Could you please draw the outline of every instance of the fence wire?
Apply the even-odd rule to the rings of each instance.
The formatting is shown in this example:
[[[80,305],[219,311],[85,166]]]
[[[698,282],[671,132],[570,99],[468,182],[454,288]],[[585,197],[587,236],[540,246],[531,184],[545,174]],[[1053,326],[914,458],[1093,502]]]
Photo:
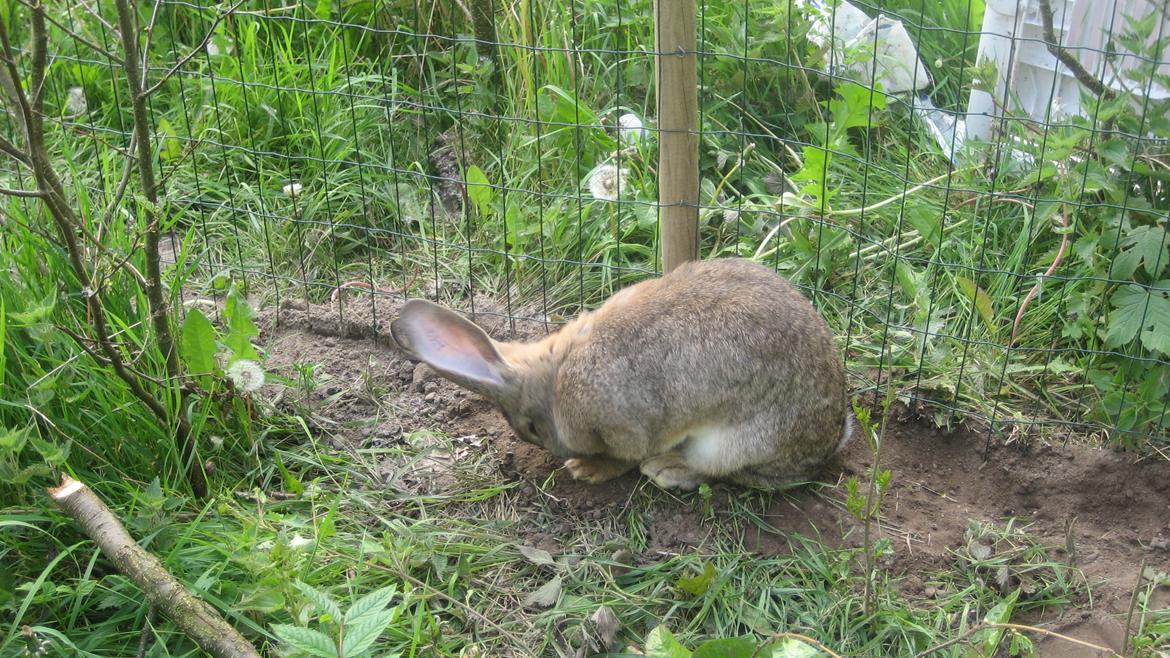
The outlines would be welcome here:
[[[1170,379],[1170,240],[1167,235],[1170,113],[1165,1],[1098,2],[1085,19],[1085,0],[897,0],[828,4],[811,0],[701,0],[699,7],[701,257],[747,256],[765,262],[803,288],[840,336],[856,393],[881,392],[892,380],[900,400],[942,424],[971,420],[991,436],[1031,432],[1058,439],[1091,434],[1166,451]],[[467,0],[468,4],[389,0],[322,0],[312,3],[161,1],[139,4],[147,51],[147,86],[160,85],[149,99],[175,259],[213,294],[231,276],[271,303],[325,304],[345,281],[368,285],[334,306],[341,321],[357,296],[431,297],[480,311],[552,324],[659,270],[653,10],[650,0]],[[59,141],[96,198],[109,199],[119,183],[118,152],[129,147],[129,113],[115,52],[112,11],[96,2],[60,3],[46,95],[66,138]],[[1011,17],[1010,37],[988,38],[991,12]],[[482,7],[493,20],[476,26],[471,18]]]

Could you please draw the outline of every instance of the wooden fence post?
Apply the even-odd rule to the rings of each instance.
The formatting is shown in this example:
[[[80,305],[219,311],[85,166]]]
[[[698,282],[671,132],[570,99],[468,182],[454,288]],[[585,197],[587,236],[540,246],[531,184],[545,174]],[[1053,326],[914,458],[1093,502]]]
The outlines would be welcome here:
[[[659,211],[661,251],[663,271],[668,273],[681,263],[698,258],[698,211],[699,189],[698,140],[698,92],[696,34],[696,0],[655,0],[655,38],[656,90],[659,136]]]

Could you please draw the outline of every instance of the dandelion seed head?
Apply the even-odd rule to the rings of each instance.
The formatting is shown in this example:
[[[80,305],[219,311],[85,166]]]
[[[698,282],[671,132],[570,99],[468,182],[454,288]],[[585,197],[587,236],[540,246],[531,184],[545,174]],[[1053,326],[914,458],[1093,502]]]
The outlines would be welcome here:
[[[629,170],[624,168],[619,169],[616,165],[604,165],[595,169],[588,182],[590,193],[594,198],[606,200],[617,200],[622,190],[626,189]]]
[[[88,109],[88,104],[84,88],[79,86],[69,88],[66,101],[66,108],[71,115],[80,115],[86,113]]]
[[[265,375],[261,366],[254,361],[242,359],[235,362],[228,367],[226,374],[228,378],[238,390],[244,393],[250,393],[258,390],[264,385]]]
[[[289,198],[295,198],[299,196],[303,189],[303,185],[297,181],[283,186],[282,193]]]

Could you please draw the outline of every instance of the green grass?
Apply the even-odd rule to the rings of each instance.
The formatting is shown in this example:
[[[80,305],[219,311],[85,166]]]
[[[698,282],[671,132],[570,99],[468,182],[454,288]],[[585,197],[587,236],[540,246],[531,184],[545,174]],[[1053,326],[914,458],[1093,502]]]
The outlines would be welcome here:
[[[666,557],[620,574],[610,556],[617,545],[643,546],[639,521],[655,494],[640,492],[623,537],[588,526],[555,565],[537,565],[517,551],[505,516],[518,494],[467,463],[449,492],[423,497],[394,493],[376,478],[381,452],[328,449],[309,428],[311,410],[272,410],[235,397],[209,396],[184,409],[168,397],[169,412],[188,414],[200,439],[201,456],[217,464],[213,499],[189,500],[174,440],[111,373],[60,330],[87,326],[82,282],[75,280],[40,208],[29,200],[4,198],[0,233],[0,609],[5,612],[0,657],[45,639],[63,655],[135,655],[149,612],[141,596],[41,493],[60,471],[86,480],[184,583],[225,611],[258,644],[272,641],[272,623],[336,630],[336,621],[322,620],[301,583],[327,594],[343,608],[388,584],[396,587],[393,618],[376,646],[377,655],[487,656],[508,650],[544,655],[586,641],[596,609],[607,605],[621,621],[623,641],[638,645],[661,623],[690,647],[706,638],[796,630],[848,655],[910,655],[947,640],[1005,600],[982,576],[1003,566],[1030,577],[1038,606],[1065,600],[1078,586],[1018,527],[992,529],[998,549],[934,576],[952,596],[911,601],[879,577],[875,611],[865,615],[859,553],[808,543],[789,557],[750,559],[733,536],[720,537],[709,553]],[[169,230],[182,250],[168,290],[221,295],[226,277],[245,284],[254,299],[327,297],[337,280],[368,279],[385,286],[441,284],[442,295],[485,293],[509,299],[516,311],[563,318],[657,269],[655,150],[651,142],[620,157],[629,174],[618,203],[590,198],[588,176],[598,165],[617,164],[613,128],[620,114],[654,115],[651,2],[520,2],[502,7],[497,23],[502,90],[479,60],[457,3],[386,2],[250,3],[216,30],[213,53],[199,53],[151,99]],[[1125,135],[1170,132],[1117,103],[1105,108],[1118,132],[1104,140],[1080,122],[1028,137],[1043,167],[1009,163],[951,171],[901,101],[846,87],[835,91],[804,69],[816,65],[801,22],[784,3],[751,1],[703,3],[701,236],[704,256],[755,255],[805,287],[842,339],[862,393],[893,377],[900,397],[938,400],[937,423],[952,423],[951,405],[968,418],[1024,423],[1063,437],[1066,423],[1086,423],[1116,445],[1165,448],[1170,318],[1166,317],[1165,176],[1154,148]],[[100,229],[112,254],[143,270],[134,227],[144,213],[134,191],[103,220],[120,178],[131,115],[117,68],[58,30],[45,93],[54,156],[91,231]],[[935,79],[935,104],[961,110],[971,85],[982,3],[895,1],[882,5],[905,21]],[[195,3],[163,3],[154,32],[150,74],[155,79],[201,40],[215,13]],[[137,371],[163,373],[140,294],[106,293],[107,309]],[[430,157],[440,135],[455,153],[454,170],[477,167],[490,187],[473,186],[467,211],[450,218],[431,206],[442,186]],[[1069,203],[1071,231],[1063,265],[1032,302],[1010,350],[1011,326],[1020,301],[1058,252],[1061,207]],[[78,6],[63,4],[56,18],[92,42],[114,49],[112,35]],[[1170,622],[1143,598],[1140,649],[1164,645]],[[159,638],[147,656],[198,654],[166,620],[153,620]],[[525,596],[559,576],[559,602],[549,611],[523,607]],[[715,577],[701,593],[687,597],[676,585],[712,565]],[[748,495],[730,519],[735,528],[759,523]],[[121,270],[108,272],[107,291],[136,290]],[[68,107],[71,88],[82,87],[88,106],[81,116]],[[2,161],[3,187],[23,185],[11,162]],[[303,497],[280,501],[261,492],[299,490]]]
[[[949,595],[933,602],[907,599],[879,576],[876,613],[862,610],[856,550],[833,550],[809,538],[790,556],[762,559],[745,553],[732,532],[701,553],[654,557],[632,568],[610,556],[617,547],[641,548],[638,535],[617,536],[610,527],[579,522],[571,535],[557,538],[565,552],[549,562],[520,553],[508,522],[492,521],[488,513],[520,503],[516,490],[484,482],[475,463],[460,465],[455,485],[442,495],[420,498],[389,491],[370,476],[381,461],[410,456],[367,449],[340,454],[320,449],[308,444],[269,443],[266,464],[244,474],[236,493],[227,485],[218,498],[200,506],[154,486],[107,483],[105,495],[124,502],[123,515],[129,528],[184,582],[225,611],[236,626],[263,644],[273,623],[329,628],[299,582],[325,593],[344,607],[373,591],[393,584],[397,614],[378,641],[376,654],[460,656],[473,647],[484,656],[519,650],[528,655],[555,655],[556,647],[582,646],[593,631],[591,616],[604,605],[619,619],[621,641],[638,645],[653,627],[663,625],[688,644],[703,638],[797,632],[817,639],[844,655],[909,655],[943,641],[957,616],[975,618],[1002,598],[984,583],[975,564],[947,575]],[[30,509],[5,516],[5,566],[21,576],[6,607],[16,610],[12,630],[25,623],[63,655],[125,655],[137,647],[148,611],[131,582],[105,568],[94,547],[53,512]],[[1003,550],[984,562],[1029,563],[1044,586],[1019,611],[1057,603],[1078,589],[1074,581],[1050,582],[1061,568]],[[155,620],[159,655],[192,655],[191,644],[164,620]],[[755,527],[755,510],[767,501],[746,493],[720,525]],[[561,584],[548,609],[524,604],[531,594],[555,578]],[[636,495],[630,515],[643,514],[662,494],[647,490]],[[263,493],[294,488],[294,482],[305,490],[297,500],[276,500]],[[684,591],[681,583],[709,567],[712,577]],[[21,634],[13,632],[4,652],[21,645]],[[282,477],[271,464],[276,458],[286,465],[289,475]],[[1016,530],[1009,536],[1017,541],[1027,536]]]

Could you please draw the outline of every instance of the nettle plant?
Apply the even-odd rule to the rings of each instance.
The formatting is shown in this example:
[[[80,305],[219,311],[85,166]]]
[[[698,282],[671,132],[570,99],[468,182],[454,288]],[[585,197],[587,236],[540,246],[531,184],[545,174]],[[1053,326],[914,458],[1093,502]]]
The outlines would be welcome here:
[[[219,331],[211,321],[196,305],[187,310],[180,334],[180,355],[189,372],[205,391],[216,392],[225,381],[236,393],[249,394],[258,390],[265,384],[265,373],[261,363],[261,358],[251,340],[260,334],[253,320],[254,312],[242,293],[235,286],[231,286],[222,311],[224,332]],[[226,281],[226,277],[220,277],[216,281]]]
[[[1105,91],[1100,97],[1085,92],[1080,104],[1091,117],[1069,116],[1039,136],[1032,132],[1019,135],[1023,149],[1036,159],[1037,168],[1020,174],[1021,181],[1037,185],[1036,222],[1060,225],[1067,216],[1067,228],[1056,228],[1047,239],[1054,250],[1060,232],[1072,235],[1069,261],[1057,274],[1061,282],[1047,282],[1064,289],[1048,293],[1064,296],[1065,308],[1059,331],[1065,345],[1086,356],[1079,366],[1100,397],[1090,408],[1091,418],[1119,428],[1122,442],[1170,428],[1170,288],[1170,235],[1166,221],[1170,206],[1170,165],[1162,158],[1170,144],[1170,100],[1147,97],[1151,81],[1170,86],[1170,77],[1157,72],[1157,62],[1166,59],[1170,38],[1153,39],[1157,16],[1128,21],[1128,27],[1114,38],[1117,49],[1135,53],[1149,62],[1124,74],[1124,92]]]

